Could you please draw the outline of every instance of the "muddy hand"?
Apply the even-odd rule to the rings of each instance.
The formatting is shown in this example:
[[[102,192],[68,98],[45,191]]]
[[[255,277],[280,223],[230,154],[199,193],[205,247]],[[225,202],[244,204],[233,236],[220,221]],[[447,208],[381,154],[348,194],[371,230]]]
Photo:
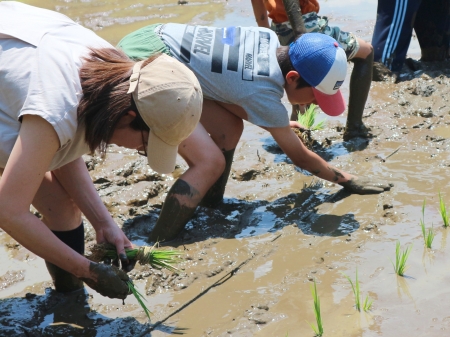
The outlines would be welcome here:
[[[89,268],[90,274],[90,278],[79,278],[83,281],[90,287],[102,295],[107,297],[114,298],[125,299],[129,293],[129,289],[126,283],[129,279],[126,273],[114,266],[103,264],[91,262]]]
[[[392,183],[382,183],[378,181],[374,181],[368,178],[362,178],[354,177],[346,182],[338,183],[346,190],[351,193],[356,194],[377,194],[386,191],[390,190],[390,188],[394,186]]]

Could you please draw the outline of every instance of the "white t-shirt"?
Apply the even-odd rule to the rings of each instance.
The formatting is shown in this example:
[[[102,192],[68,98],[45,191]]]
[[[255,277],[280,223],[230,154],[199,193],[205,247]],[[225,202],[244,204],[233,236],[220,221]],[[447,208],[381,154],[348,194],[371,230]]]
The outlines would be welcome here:
[[[160,29],[159,35],[169,49],[172,56],[185,64],[194,72],[200,83],[205,98],[238,105],[244,108],[248,116],[248,121],[256,125],[266,127],[283,127],[289,125],[288,113],[281,101],[284,93],[285,80],[277,60],[276,51],[280,45],[276,34],[269,29],[258,27],[233,27],[221,28],[175,24],[164,24]]]
[[[12,1],[0,2],[0,168],[4,168],[17,138],[21,124],[19,120],[24,115],[29,114],[41,116],[53,126],[58,136],[61,145],[48,170],[59,168],[89,152],[85,139],[84,127],[79,127],[77,121],[77,109],[82,92],[79,76],[79,71],[82,64],[82,57],[87,55],[90,48],[113,48],[111,45],[91,31],[81,26],[62,14]]]

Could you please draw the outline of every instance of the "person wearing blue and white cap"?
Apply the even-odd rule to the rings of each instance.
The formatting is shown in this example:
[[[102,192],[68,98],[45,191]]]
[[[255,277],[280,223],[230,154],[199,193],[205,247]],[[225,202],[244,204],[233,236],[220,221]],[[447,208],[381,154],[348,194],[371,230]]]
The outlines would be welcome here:
[[[213,207],[222,201],[226,183],[230,172],[234,151],[243,131],[243,119],[270,132],[274,139],[295,165],[321,178],[342,185],[348,192],[359,194],[379,193],[390,189],[391,185],[351,175],[335,168],[304,146],[290,126],[299,123],[289,121],[289,115],[281,100],[285,92],[291,104],[304,104],[317,103],[325,113],[335,116],[345,111],[345,102],[339,89],[344,82],[347,70],[347,59],[344,51],[333,38],[319,33],[304,34],[289,46],[280,46],[277,36],[272,30],[260,27],[232,27],[222,28],[168,23],[146,26],[124,37],[117,46],[134,60],[143,59],[156,52],[165,53],[187,65],[199,79],[204,98],[202,115],[200,121],[216,145],[214,151],[210,145],[190,137],[180,144],[179,153],[186,160],[190,167],[202,165],[191,154],[190,149],[208,146],[210,160],[225,159],[225,169],[220,176],[187,176],[175,182],[168,194],[159,218],[151,235],[152,240],[160,239],[170,240],[177,236],[194,212],[197,204]],[[216,181],[213,186],[209,181]]]

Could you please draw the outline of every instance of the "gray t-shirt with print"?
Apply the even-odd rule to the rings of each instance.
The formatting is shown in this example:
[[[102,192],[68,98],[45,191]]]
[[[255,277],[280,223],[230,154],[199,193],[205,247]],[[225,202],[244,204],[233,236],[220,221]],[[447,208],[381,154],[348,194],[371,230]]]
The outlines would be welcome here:
[[[201,85],[204,97],[210,99],[241,106],[247,113],[249,122],[264,127],[283,127],[289,125],[288,112],[281,102],[284,92],[284,79],[276,57],[276,49],[280,46],[276,34],[269,29],[257,27],[230,27],[222,28],[176,24],[165,24],[159,28],[159,35],[170,50],[171,55],[188,66],[196,75]]]

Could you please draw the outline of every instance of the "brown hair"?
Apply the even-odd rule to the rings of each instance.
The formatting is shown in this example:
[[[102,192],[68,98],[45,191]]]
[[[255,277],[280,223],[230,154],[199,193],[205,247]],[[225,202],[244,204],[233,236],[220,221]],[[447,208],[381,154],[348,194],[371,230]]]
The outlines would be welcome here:
[[[78,124],[84,123],[86,129],[85,134],[85,138],[92,154],[97,148],[102,156],[106,153],[106,146],[112,135],[119,120],[130,110],[136,111],[137,115],[131,125],[134,129],[143,130],[149,129],[139,114],[131,94],[127,94],[129,87],[129,80],[135,62],[130,59],[122,51],[110,48],[103,48],[99,49],[92,49],[87,57],[84,58],[83,64],[80,70],[80,78],[83,94],[78,107]],[[143,67],[157,58],[160,54],[155,54],[145,61],[142,66]]]
[[[290,47],[288,46],[282,46],[277,49],[277,59],[284,78],[286,79],[286,75],[291,71],[297,71],[293,66],[290,59],[289,55],[289,51]],[[300,74],[300,78],[297,80],[297,84],[296,89],[300,89],[306,87],[311,87],[311,85],[306,82]]]

